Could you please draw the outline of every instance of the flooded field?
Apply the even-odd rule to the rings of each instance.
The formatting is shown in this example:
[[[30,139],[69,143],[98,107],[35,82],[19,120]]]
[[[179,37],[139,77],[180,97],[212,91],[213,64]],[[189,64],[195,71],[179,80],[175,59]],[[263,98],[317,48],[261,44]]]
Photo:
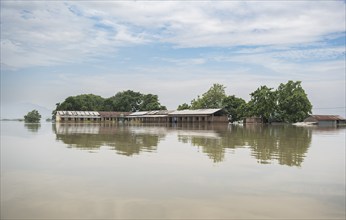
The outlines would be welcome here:
[[[240,126],[201,124],[171,125],[70,124],[25,124],[21,122],[1,122],[1,219],[64,219],[108,219],[180,219],[281,219],[345,219],[345,128],[277,126]]]

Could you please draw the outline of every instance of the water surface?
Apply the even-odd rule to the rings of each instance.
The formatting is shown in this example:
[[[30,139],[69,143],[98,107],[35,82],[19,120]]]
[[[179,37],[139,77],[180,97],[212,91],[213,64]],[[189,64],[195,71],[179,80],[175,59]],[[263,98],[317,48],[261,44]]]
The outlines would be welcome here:
[[[202,124],[187,124],[183,126],[149,125],[85,124],[25,124],[21,122],[1,122],[1,218],[60,219],[84,218],[97,219],[137,219],[141,218],[152,219],[240,219],[276,219],[280,218],[299,219],[345,219],[345,128],[308,128],[288,126],[238,126]]]

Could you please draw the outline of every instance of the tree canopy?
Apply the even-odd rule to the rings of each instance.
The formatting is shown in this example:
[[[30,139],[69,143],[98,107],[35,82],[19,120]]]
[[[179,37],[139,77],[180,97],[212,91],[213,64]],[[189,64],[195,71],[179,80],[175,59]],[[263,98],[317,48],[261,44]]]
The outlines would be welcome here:
[[[277,113],[280,120],[287,122],[295,122],[304,120],[310,113],[311,115],[312,106],[304,90],[301,85],[301,81],[292,82],[294,81],[289,81],[285,84],[281,83],[278,88],[276,94],[277,92]]]
[[[197,99],[193,99],[191,102],[191,109],[197,109],[216,108],[222,108],[223,100],[226,97],[225,90],[226,87],[220,84],[213,84],[213,86],[206,92],[200,98],[198,95]]]
[[[54,115],[56,111],[62,110],[77,111],[122,111],[126,112],[145,111],[166,109],[166,107],[161,105],[158,99],[158,95],[148,94],[143,94],[139,92],[135,92],[131,90],[127,90],[116,93],[114,96],[108,98],[104,98],[100,96],[92,94],[85,94],[74,96],[67,97],[64,102],[56,104],[56,108],[53,112]]]
[[[189,109],[192,107],[190,106],[186,103],[182,103],[184,104],[179,105],[177,109],[178,110],[182,110]]]
[[[290,80],[286,84],[282,83],[279,86],[277,90],[273,91],[272,89],[265,86],[262,86],[252,93],[251,94],[251,99],[248,104],[248,114],[254,116],[258,116],[262,117],[265,122],[273,120],[292,123],[304,120],[310,113],[311,115],[312,106],[304,90],[301,85],[301,81],[297,81],[295,82]]]
[[[178,110],[189,109],[223,108],[225,112],[229,114],[231,121],[237,121],[247,117],[257,116],[262,118],[264,122],[278,121],[285,122],[295,122],[304,120],[311,112],[312,106],[302,86],[300,81],[289,81],[285,84],[281,83],[277,89],[270,88],[265,85],[258,88],[250,94],[251,98],[247,104],[244,100],[233,95],[229,96],[225,95],[225,89],[226,87],[220,84],[215,84],[206,92],[191,101],[191,106],[185,103],[178,106]]]
[[[110,110],[113,111],[133,112],[140,110],[140,106],[142,98],[142,94],[138,92],[135,92],[131,90],[126,90],[128,91],[124,91],[116,93],[115,96],[111,97],[110,96],[111,103],[112,101],[112,106]]]
[[[37,110],[33,110],[29,112],[28,111],[27,115],[24,116],[24,121],[28,123],[36,123],[40,122],[41,116]]]
[[[262,86],[250,94],[251,95],[251,99],[248,104],[248,115],[253,116],[260,116],[265,121],[263,122],[268,122],[270,118],[274,115],[276,107],[276,92],[271,90],[274,88],[269,88],[266,86]]]
[[[233,96],[228,96],[223,99],[223,105],[222,105],[224,109],[228,114],[230,117],[231,122],[238,121],[245,117],[246,115],[245,116],[246,101],[241,98],[235,97],[237,96],[231,95]]]
[[[79,111],[99,111],[103,109],[105,99],[100,96],[99,96],[92,94],[81,94],[83,95],[71,96],[65,99],[65,101],[61,103],[62,104],[58,103],[57,104],[56,110]]]
[[[157,95],[149,94],[142,96],[141,105],[140,103],[139,109],[143,111],[158,110],[166,110],[166,107],[161,105],[159,102],[158,97]]]

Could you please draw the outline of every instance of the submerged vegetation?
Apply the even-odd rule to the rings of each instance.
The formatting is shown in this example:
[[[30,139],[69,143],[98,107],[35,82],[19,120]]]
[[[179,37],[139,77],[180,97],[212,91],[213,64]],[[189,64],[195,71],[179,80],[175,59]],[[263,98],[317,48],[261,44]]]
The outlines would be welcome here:
[[[40,122],[41,116],[37,110],[31,110],[33,111],[26,113],[28,114],[24,116],[24,121],[27,123],[36,123]]]
[[[231,121],[239,121],[246,117],[261,117],[264,122],[271,122],[275,121],[284,122],[296,122],[304,120],[311,112],[312,106],[304,90],[301,85],[301,81],[289,81],[285,84],[281,83],[277,89],[275,90],[264,85],[257,88],[254,92],[250,93],[251,98],[249,102],[233,95],[227,95],[225,92],[225,86],[221,84],[213,84],[209,90],[191,101],[190,105],[185,103],[178,106],[177,110],[191,109],[222,108],[230,117]],[[130,90],[119,92],[109,98],[105,98],[92,94],[85,94],[67,97],[62,103],[56,103],[56,108],[53,112],[53,118],[57,110],[75,111],[114,111],[129,112],[159,110],[166,110],[166,107],[160,103],[157,95],[151,94],[144,94]]]

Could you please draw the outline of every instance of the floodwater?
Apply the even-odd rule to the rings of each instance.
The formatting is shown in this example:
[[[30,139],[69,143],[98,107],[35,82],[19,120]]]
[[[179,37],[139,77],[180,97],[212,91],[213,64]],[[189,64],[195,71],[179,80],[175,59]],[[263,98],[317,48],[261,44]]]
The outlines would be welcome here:
[[[153,125],[81,124],[25,124],[21,122],[1,122],[1,219],[142,219],[305,219],[345,219],[345,128],[276,126],[240,126],[200,124],[179,126]]]

